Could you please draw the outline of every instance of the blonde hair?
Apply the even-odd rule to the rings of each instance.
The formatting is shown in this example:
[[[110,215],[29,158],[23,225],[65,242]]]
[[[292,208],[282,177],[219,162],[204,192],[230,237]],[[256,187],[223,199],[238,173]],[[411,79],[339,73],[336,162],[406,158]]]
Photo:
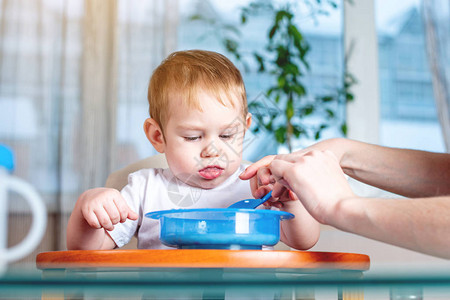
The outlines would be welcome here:
[[[215,52],[199,50],[188,50],[175,52],[171,54],[155,69],[149,83],[148,94],[149,109],[150,117],[154,119],[162,128],[168,120],[170,101],[171,97],[176,96],[181,96],[182,101],[190,108],[194,108],[203,111],[197,97],[200,91],[204,91],[216,98],[218,102],[225,106],[231,105],[233,108],[237,105],[241,105],[244,121],[248,112],[247,105],[246,92],[241,74],[231,61],[224,56]]]

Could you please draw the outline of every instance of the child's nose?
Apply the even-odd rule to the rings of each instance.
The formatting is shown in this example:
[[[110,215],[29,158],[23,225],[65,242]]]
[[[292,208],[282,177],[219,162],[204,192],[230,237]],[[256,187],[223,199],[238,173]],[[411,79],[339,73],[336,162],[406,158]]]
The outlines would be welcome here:
[[[219,149],[216,147],[214,142],[211,142],[205,146],[201,153],[201,157],[205,158],[212,157],[218,157],[220,154],[220,149]]]

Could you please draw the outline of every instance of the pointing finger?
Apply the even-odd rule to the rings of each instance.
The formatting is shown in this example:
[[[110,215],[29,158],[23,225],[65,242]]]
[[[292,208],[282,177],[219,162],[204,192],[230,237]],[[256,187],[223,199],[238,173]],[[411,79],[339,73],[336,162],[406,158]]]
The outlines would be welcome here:
[[[241,180],[247,180],[255,176],[259,168],[269,165],[272,160],[274,159],[275,155],[270,155],[261,159],[247,167],[239,176]]]

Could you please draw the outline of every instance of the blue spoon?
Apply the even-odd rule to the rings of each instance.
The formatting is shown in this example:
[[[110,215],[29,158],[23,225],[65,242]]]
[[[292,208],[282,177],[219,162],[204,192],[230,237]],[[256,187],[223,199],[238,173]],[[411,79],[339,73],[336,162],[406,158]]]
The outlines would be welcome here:
[[[270,192],[260,199],[247,199],[239,201],[229,206],[228,208],[239,208],[250,209],[254,209],[265,202],[269,199],[271,198],[272,192],[271,190]]]

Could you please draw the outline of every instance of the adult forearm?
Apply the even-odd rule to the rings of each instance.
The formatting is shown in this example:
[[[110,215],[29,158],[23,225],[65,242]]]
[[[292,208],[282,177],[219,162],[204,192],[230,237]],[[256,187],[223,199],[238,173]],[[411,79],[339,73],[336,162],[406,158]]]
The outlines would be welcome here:
[[[351,198],[340,201],[332,215],[326,217],[326,223],[342,230],[394,245],[428,254],[445,258],[450,258],[450,209],[450,197],[435,197],[433,198],[407,199],[385,199]]]
[[[327,141],[324,145],[326,149],[331,150],[337,157],[344,172],[348,175],[355,179],[388,191],[408,197],[424,197],[446,195],[450,195],[450,154],[429,152],[414,150],[384,147],[360,142],[347,139],[334,139]]]

